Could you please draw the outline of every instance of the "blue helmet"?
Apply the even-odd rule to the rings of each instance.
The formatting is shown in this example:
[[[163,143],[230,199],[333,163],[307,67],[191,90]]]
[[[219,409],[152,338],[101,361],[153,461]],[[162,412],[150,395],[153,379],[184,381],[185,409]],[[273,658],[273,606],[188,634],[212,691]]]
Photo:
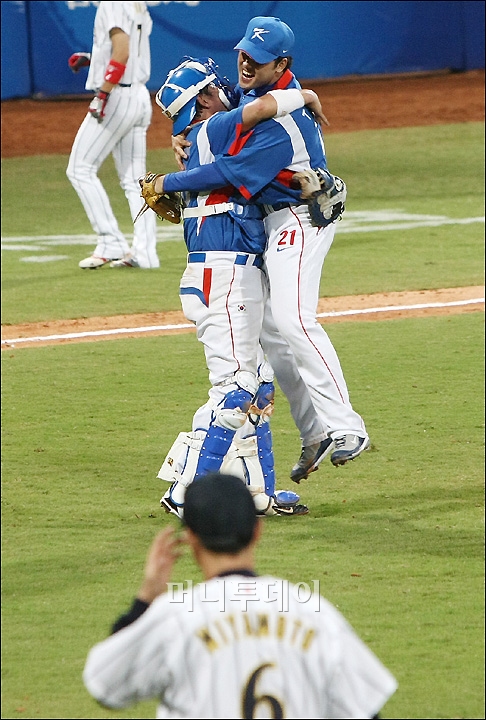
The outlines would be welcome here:
[[[199,59],[185,56],[177,67],[170,71],[165,82],[157,93],[155,99],[165,115],[173,121],[173,136],[181,133],[192,121],[196,113],[196,102],[199,92],[210,83],[217,87],[220,99],[227,109],[231,109],[238,104],[232,87],[227,79],[219,75],[217,66],[211,58],[205,58]]]

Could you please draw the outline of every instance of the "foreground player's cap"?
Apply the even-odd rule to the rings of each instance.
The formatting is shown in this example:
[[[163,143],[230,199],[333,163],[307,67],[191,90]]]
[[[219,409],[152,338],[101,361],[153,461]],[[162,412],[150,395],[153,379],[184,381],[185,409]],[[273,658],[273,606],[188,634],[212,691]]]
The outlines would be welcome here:
[[[257,520],[256,508],[252,497],[243,480],[231,475],[213,473],[192,482],[187,488],[184,499],[184,524],[199,537],[204,547],[214,552],[229,553],[239,552],[251,542]]]
[[[246,53],[256,62],[260,64],[265,64],[275,60],[279,57],[289,57],[294,44],[294,34],[290,27],[278,18],[261,16],[253,18],[249,23],[245,35],[240,42],[233,49],[242,51]]]

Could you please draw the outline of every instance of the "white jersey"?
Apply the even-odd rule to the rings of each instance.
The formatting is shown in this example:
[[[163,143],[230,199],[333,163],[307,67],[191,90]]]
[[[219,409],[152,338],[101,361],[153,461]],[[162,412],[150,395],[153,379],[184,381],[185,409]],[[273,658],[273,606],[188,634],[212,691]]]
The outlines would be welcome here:
[[[234,574],[215,578],[194,587],[173,592],[175,584],[169,584],[169,592],[157,598],[140,618],[94,647],[88,655],[83,677],[87,690],[101,703],[112,708],[123,708],[145,699],[159,699],[157,718],[372,718],[397,689],[397,681],[360,639],[341,614],[319,594],[311,594],[309,586],[294,585],[275,577],[257,577]]]
[[[122,84],[144,84],[150,79],[151,63],[149,38],[152,28],[152,21],[145,2],[109,2],[101,1],[99,5],[95,18],[91,59],[86,85],[86,89],[95,91],[102,86],[106,69],[111,58],[112,46],[109,31],[116,27],[125,32],[130,37],[129,57],[126,69],[121,80]]]
[[[99,122],[88,112],[76,135],[68,165],[67,174],[83,205],[98,241],[92,256],[99,259],[98,265],[130,256],[140,268],[158,268],[160,264],[156,249],[156,217],[154,213],[146,213],[134,224],[131,248],[119,227],[107,194],[98,176],[98,171],[108,155],[112,154],[120,183],[129,204],[132,221],[136,218],[141,207],[139,178],[146,174],[146,138],[152,115],[151,97],[146,85],[150,75],[150,52],[149,37],[152,27],[152,21],[145,2],[100,2],[95,16],[93,45],[86,88],[97,92],[103,84],[104,76],[112,55],[111,29],[118,27],[129,36],[129,57],[121,82],[113,87],[106,105],[103,121]],[[80,267],[94,267],[82,261]]]

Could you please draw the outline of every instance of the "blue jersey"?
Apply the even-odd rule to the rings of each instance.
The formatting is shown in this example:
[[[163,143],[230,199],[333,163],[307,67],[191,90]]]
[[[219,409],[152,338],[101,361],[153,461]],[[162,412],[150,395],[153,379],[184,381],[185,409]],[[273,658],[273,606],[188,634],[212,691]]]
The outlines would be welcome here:
[[[236,202],[236,209],[224,213],[203,217],[189,218],[184,221],[184,236],[188,251],[231,251],[261,254],[265,247],[266,240],[261,211],[254,205],[247,205],[244,199],[232,185],[216,189],[186,192],[184,198],[187,207],[193,207],[228,202]],[[230,155],[238,150],[238,139],[241,132],[241,107],[229,112],[220,112],[205,121],[196,124],[187,135],[187,139],[192,143],[185,169],[190,170],[213,162],[216,156]]]
[[[323,138],[318,125],[309,111],[304,108],[283,117],[266,121],[256,126],[247,136],[238,153],[232,156],[226,155],[217,159],[216,165],[227,181],[236,187],[243,197],[255,203],[274,205],[281,202],[301,203],[300,188],[291,186],[294,172],[317,167],[327,168]]]
[[[306,169],[320,167],[327,168],[324,143],[320,127],[309,110],[303,108],[281,118],[276,118],[260,123],[238,139],[239,146],[237,152],[217,159],[216,166],[228,181],[237,188],[243,197],[255,203],[274,205],[278,203],[301,203],[300,189],[292,186],[293,173]],[[301,88],[291,71],[287,70],[275,85],[258,88],[240,96],[240,106],[245,104],[273,89]]]

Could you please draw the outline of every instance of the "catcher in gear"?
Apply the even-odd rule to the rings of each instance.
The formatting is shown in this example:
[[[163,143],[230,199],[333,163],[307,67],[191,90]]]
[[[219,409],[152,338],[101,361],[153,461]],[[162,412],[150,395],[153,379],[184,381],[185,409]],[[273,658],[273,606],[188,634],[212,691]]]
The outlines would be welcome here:
[[[181,517],[186,487],[206,474],[220,470],[229,453],[233,473],[238,470],[254,496],[257,508],[268,514],[305,514],[309,509],[297,503],[299,496],[288,491],[283,499],[275,493],[275,479],[269,425],[263,417],[257,417],[253,425],[249,420],[263,387],[267,395],[266,383],[260,384],[259,372],[261,352],[259,342],[266,289],[260,259],[266,242],[261,211],[244,203],[236,189],[210,193],[193,191],[190,183],[177,189],[185,192],[184,235],[188,252],[188,265],[181,281],[180,296],[185,317],[196,325],[198,337],[204,346],[211,384],[208,402],[195,413],[192,432],[182,434],[171,450],[157,477],[172,483],[160,503],[170,512]],[[217,74],[213,61],[186,58],[169,76],[156,97],[156,102],[173,123],[173,132],[181,132],[188,126],[194,149],[188,163],[188,171],[193,172],[204,166],[206,158],[227,153],[237,138],[238,128],[248,131],[261,120],[286,114],[308,102],[320,110],[320,102],[313,91],[294,89],[279,95],[259,98],[245,108],[230,110],[231,95]],[[156,211],[163,189],[163,176],[149,175],[140,183],[146,205]]]
[[[363,419],[352,405],[340,360],[330,338],[315,317],[323,264],[333,242],[337,219],[342,211],[345,198],[345,187],[341,180],[324,173],[320,179],[316,169],[328,168],[321,128],[305,107],[257,126],[235,148],[235,152],[214,159],[212,165],[206,166],[198,188],[210,189],[230,185],[237,188],[246,200],[262,208],[267,239],[264,257],[266,274],[271,289],[260,340],[280,387],[288,399],[293,417],[301,433],[302,449],[301,457],[291,472],[291,479],[298,483],[316,469],[327,454],[336,468],[358,457],[371,446]],[[278,18],[259,16],[249,21],[245,35],[235,48],[238,52],[239,105],[244,106],[265,93],[276,95],[286,88],[300,87],[290,68],[294,36],[292,30]],[[164,190],[177,190],[170,173],[164,179]],[[303,186],[291,181],[297,173],[307,173]],[[303,404],[310,400],[312,407],[304,412]],[[194,174],[191,180],[196,187]]]

